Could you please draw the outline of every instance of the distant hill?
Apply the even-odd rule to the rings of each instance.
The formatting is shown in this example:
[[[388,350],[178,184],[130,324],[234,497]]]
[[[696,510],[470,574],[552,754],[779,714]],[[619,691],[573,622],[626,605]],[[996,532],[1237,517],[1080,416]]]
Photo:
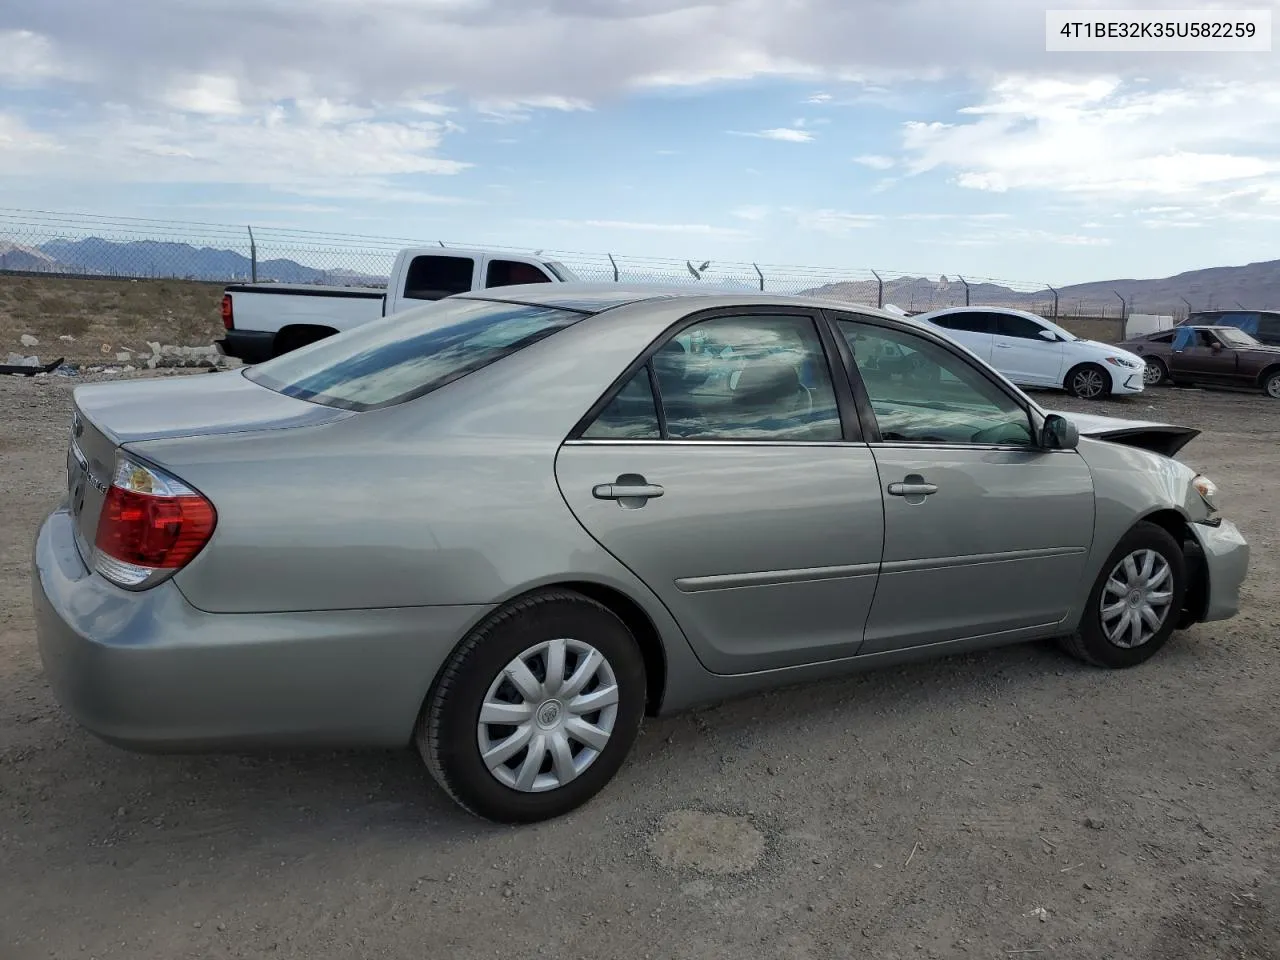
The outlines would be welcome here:
[[[78,273],[137,278],[160,277],[215,281],[249,280],[253,271],[249,258],[233,250],[156,240],[118,241],[90,237],[73,240],[53,240],[34,246],[0,240],[0,271]],[[1159,279],[1115,279],[1059,287],[1059,313],[1119,316],[1121,294],[1129,312],[1185,314],[1188,300],[1194,310],[1235,307],[1280,309],[1280,260],[1237,266],[1208,268]],[[965,304],[965,286],[958,278],[917,276],[885,281],[884,301],[913,312]],[[256,277],[261,281],[371,285],[385,284],[387,278],[341,267],[329,270],[306,266],[290,258],[259,260]],[[1013,306],[1043,314],[1052,311],[1054,299],[1051,290],[1018,291],[999,284],[970,282],[969,291],[971,304]],[[837,282],[801,291],[806,294],[864,303],[876,303],[877,283],[861,280]],[[750,282],[722,281],[716,285],[755,289]]]
[[[119,242],[94,237],[75,240],[54,240],[41,244],[34,252],[44,257],[45,261],[28,265],[10,265],[0,257],[0,269],[69,272],[134,277],[170,277],[199,280],[224,281],[249,280],[253,274],[251,259],[235,251],[173,242],[147,240]],[[383,283],[385,279],[347,269],[328,271],[305,266],[289,259],[278,258],[258,261],[257,280],[293,283]],[[0,250],[7,246],[0,241]]]
[[[1221,308],[1280,309],[1280,259],[1241,266],[1207,268],[1158,279],[1121,279],[1089,282],[1057,288],[1061,313],[1093,313],[1104,307],[1118,316],[1120,305],[1117,293],[1124,298],[1128,313],[1186,314],[1188,300],[1195,310]],[[958,280],[931,280],[922,276],[885,281],[883,301],[916,312],[965,303],[965,286]],[[1017,307],[1041,313],[1051,310],[1055,298],[1048,288],[1028,293],[992,283],[971,283],[969,292],[971,304]],[[809,295],[863,302],[875,302],[878,287],[874,281],[853,281],[825,285],[804,292]]]

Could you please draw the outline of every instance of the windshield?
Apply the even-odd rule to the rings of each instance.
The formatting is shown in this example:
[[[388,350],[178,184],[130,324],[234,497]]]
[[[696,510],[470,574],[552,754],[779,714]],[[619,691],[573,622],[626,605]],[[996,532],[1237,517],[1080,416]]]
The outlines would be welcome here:
[[[1233,328],[1216,328],[1215,332],[1220,339],[1229,346],[1236,347],[1249,347],[1261,345],[1259,341],[1244,331]]]
[[[583,319],[585,314],[571,310],[462,298],[449,298],[387,317],[248,368],[244,375],[252,381],[286,396],[362,412],[414,399],[484,367]]]

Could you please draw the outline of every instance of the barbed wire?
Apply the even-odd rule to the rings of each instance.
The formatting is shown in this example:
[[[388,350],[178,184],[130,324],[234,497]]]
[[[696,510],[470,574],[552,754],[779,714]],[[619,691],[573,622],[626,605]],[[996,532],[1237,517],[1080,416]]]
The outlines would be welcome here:
[[[1059,303],[1047,284],[921,271],[711,261],[455,242],[450,240],[376,236],[289,228],[0,208],[0,272],[150,279],[182,279],[218,282],[257,281],[374,286],[385,284],[397,254],[405,247],[483,249],[491,252],[530,255],[564,264],[583,280],[666,284],[699,283],[734,289],[823,296],[867,305],[892,304],[910,312],[965,305],[1013,306],[1048,315],[1061,311],[1077,316],[1121,316],[1122,304]]]

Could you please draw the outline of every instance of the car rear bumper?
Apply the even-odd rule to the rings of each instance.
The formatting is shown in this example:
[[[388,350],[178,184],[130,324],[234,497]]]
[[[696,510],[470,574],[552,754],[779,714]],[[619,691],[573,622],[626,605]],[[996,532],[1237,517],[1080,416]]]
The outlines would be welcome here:
[[[40,528],[33,551],[33,601],[40,655],[55,697],[78,722],[100,738],[127,748],[155,751],[274,746],[400,746],[406,744],[430,684],[452,647],[489,608],[474,606],[424,607],[314,613],[209,614],[192,607],[171,580],[139,594],[121,590],[87,569],[74,542],[72,520],[64,505],[52,513]]]
[[[269,332],[237,330],[228,330],[225,338],[214,342],[214,346],[221,355],[237,358],[248,364],[258,363],[273,358],[275,333]]]
[[[1197,619],[1202,623],[1232,618],[1238,613],[1241,587],[1247,576],[1250,556],[1250,547],[1233,523],[1224,520],[1216,526],[1196,522],[1190,526],[1199,548],[1196,562],[1200,564],[1205,575],[1205,596],[1202,611]]]

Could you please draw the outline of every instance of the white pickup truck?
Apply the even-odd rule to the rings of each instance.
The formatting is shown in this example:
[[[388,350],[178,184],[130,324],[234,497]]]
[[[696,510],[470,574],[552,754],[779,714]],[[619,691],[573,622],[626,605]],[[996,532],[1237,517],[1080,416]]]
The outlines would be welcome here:
[[[431,301],[472,290],[529,283],[574,281],[579,279],[561,263],[534,257],[452,248],[409,248],[398,253],[387,287],[330,286],[265,282],[227,286],[220,307],[226,337],[214,343],[220,353],[255,364],[361,324]]]

